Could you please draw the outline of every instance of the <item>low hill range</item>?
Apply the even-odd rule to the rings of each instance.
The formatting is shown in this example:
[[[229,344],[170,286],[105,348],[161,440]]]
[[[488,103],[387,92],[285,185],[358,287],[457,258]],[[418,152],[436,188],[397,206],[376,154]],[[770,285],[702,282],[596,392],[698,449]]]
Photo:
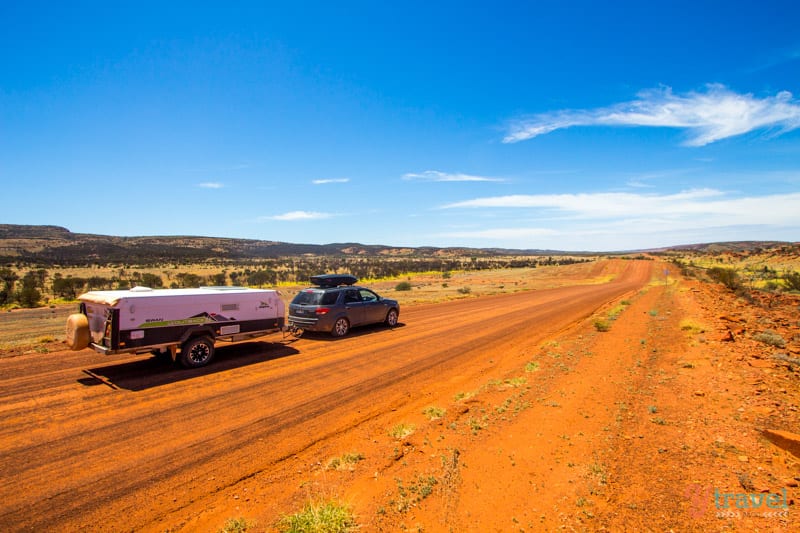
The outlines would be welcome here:
[[[720,242],[680,245],[663,248],[648,250],[650,252],[694,252],[710,254],[725,253],[743,253],[756,252],[785,247],[795,247],[799,244],[783,241],[733,241],[731,242]]]
[[[201,262],[210,259],[240,261],[309,255],[324,256],[444,257],[520,255],[552,255],[560,252],[544,250],[523,250],[419,247],[415,248],[353,243],[311,244],[297,244],[277,241],[195,236],[140,236],[128,237],[75,233],[63,227],[46,225],[24,225],[0,224],[0,261],[55,264],[66,265],[99,262],[107,263],[122,262],[134,263]]]
[[[264,240],[193,236],[141,236],[127,237],[77,233],[61,226],[0,224],[0,261],[4,263],[18,262],[69,265],[100,262],[104,263],[125,262],[129,263],[200,262],[212,259],[219,260],[240,261],[309,255],[322,256],[439,257],[490,256],[599,255],[595,252],[570,252],[534,249],[476,248],[399,247],[353,243],[301,244]],[[648,252],[687,251],[702,253],[739,252],[778,247],[792,243],[776,241],[741,241],[743,242],[698,244],[648,250]]]

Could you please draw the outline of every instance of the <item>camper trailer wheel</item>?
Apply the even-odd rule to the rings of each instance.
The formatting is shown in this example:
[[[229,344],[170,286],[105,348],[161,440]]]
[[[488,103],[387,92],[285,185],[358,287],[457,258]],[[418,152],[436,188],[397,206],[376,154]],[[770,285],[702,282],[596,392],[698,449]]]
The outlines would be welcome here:
[[[195,368],[203,366],[210,362],[214,354],[214,341],[208,337],[195,337],[184,343],[181,349],[181,361],[182,365],[188,368]]]

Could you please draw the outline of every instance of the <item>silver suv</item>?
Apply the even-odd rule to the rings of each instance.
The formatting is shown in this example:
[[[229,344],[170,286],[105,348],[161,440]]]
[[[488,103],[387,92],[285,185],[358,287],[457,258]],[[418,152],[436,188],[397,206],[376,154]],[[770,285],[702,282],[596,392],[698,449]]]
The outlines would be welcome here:
[[[328,332],[335,337],[343,337],[349,332],[351,327],[379,323],[384,323],[390,327],[396,326],[399,318],[399,305],[397,301],[383,298],[372,290],[354,285],[357,279],[349,275],[322,275],[311,277],[311,281],[315,286],[302,290],[292,301],[289,306],[288,326],[297,334],[303,331]]]

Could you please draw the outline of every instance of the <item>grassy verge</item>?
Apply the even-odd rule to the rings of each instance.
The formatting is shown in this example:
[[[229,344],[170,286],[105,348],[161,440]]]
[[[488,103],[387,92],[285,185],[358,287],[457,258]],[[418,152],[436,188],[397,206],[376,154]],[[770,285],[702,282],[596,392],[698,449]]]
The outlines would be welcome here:
[[[283,517],[278,524],[279,530],[283,533],[347,533],[356,531],[357,527],[356,521],[349,507],[335,500],[325,501],[308,501],[302,510],[294,514]]]

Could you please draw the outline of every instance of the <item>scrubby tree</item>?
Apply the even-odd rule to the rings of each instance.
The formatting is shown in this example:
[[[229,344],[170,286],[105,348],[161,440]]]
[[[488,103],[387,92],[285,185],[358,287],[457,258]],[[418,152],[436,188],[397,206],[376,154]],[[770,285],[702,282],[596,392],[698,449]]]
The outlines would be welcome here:
[[[59,274],[55,274],[53,282],[53,295],[67,299],[74,299],[77,297],[78,293],[82,291],[86,284],[86,280],[78,277],[68,277],[64,278]]]
[[[226,275],[224,271],[219,273],[210,275],[209,277],[209,281],[212,286],[222,286],[226,285]]]
[[[99,276],[90,276],[86,281],[87,286],[88,290],[99,290],[110,289],[113,284],[112,280]]]
[[[17,299],[21,306],[30,308],[37,307],[41,299],[41,293],[39,290],[39,277],[36,272],[30,271],[22,278],[22,285],[17,294]]]
[[[707,273],[712,280],[719,282],[732,291],[736,291],[740,289],[742,285],[739,276],[735,270],[731,268],[713,267],[708,269]]]
[[[177,286],[184,288],[195,288],[200,287],[203,283],[203,278],[197,274],[191,273],[185,273],[184,272],[176,274]]]
[[[44,269],[40,268],[32,272],[35,277],[36,281],[36,286],[40,288],[44,288],[46,280],[48,276],[48,271]]]
[[[257,270],[259,271],[252,272],[247,275],[247,284],[251,286],[263,286],[269,284],[275,284],[276,280],[275,272],[270,270]]]
[[[0,305],[4,305],[13,302],[14,286],[19,277],[14,271],[8,268],[0,268],[0,281],[2,281],[3,285],[0,289]]]
[[[155,274],[149,273],[144,273],[141,277],[141,281],[142,285],[152,288],[158,288],[163,287],[163,281],[161,277]]]
[[[789,290],[796,291],[800,291],[800,273],[795,271],[788,271],[784,276],[784,281]]]

